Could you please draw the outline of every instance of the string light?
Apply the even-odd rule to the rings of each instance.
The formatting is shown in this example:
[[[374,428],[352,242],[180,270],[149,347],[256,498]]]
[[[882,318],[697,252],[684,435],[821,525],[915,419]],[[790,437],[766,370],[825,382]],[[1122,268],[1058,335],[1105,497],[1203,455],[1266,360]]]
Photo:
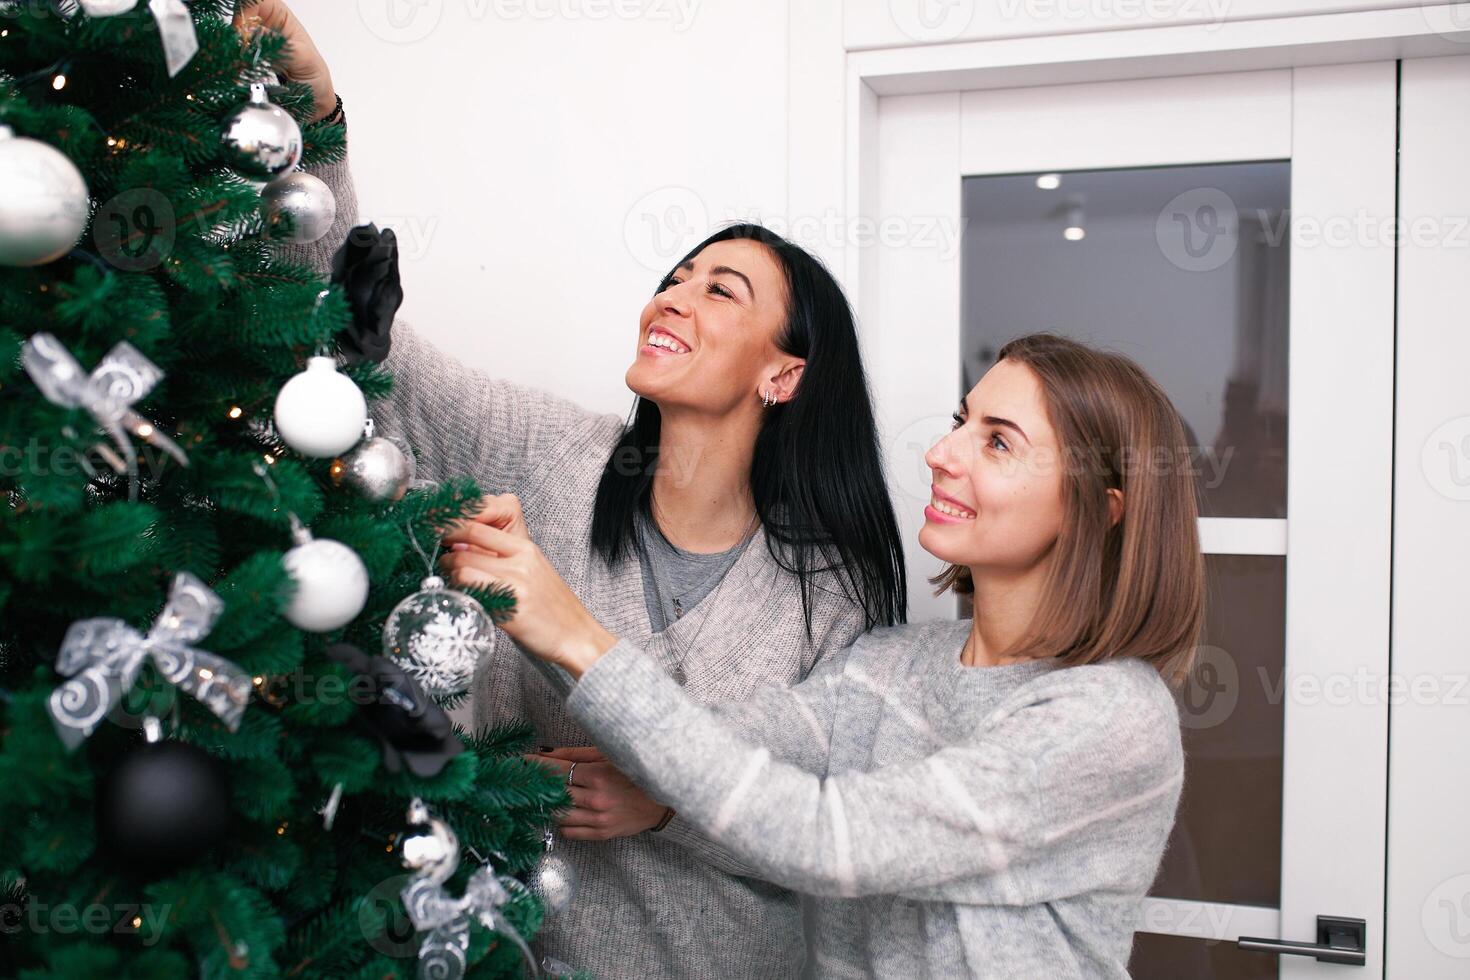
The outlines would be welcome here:
[[[263,458],[268,465],[274,465],[275,459],[271,454],[267,453],[263,454]]]
[[[243,413],[241,406],[232,406],[228,412],[228,417],[231,419],[239,419]]]
[[[54,90],[59,91],[63,89],[67,83],[67,79],[65,75],[59,72],[52,80],[52,86]]]

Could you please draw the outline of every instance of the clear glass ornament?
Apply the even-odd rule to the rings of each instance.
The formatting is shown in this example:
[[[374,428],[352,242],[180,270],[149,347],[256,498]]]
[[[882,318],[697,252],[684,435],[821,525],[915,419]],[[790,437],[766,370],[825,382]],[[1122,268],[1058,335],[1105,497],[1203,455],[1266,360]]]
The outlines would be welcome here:
[[[385,620],[383,631],[384,655],[393,660],[430,695],[439,696],[460,693],[468,688],[477,664],[490,650],[495,627],[481,605],[468,595],[448,588],[439,576],[431,575],[421,581],[421,589],[398,603]]]
[[[529,890],[541,901],[547,915],[561,911],[570,905],[577,889],[577,877],[575,869],[563,854],[554,850],[554,831],[548,830],[543,839],[544,848],[542,856],[528,881]]]

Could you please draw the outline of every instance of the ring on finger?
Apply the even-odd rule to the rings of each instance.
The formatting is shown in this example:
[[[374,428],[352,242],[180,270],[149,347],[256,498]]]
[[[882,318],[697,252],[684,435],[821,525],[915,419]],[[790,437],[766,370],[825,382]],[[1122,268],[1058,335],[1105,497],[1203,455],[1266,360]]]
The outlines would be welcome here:
[[[578,762],[573,762],[570,767],[567,774],[566,785],[569,789],[573,784],[573,776],[577,763]]]

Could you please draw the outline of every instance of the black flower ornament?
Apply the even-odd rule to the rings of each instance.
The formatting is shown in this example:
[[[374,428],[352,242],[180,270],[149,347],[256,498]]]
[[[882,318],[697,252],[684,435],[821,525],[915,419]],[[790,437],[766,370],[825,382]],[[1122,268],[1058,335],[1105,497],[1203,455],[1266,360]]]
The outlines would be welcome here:
[[[328,647],[326,656],[368,680],[348,686],[359,706],[358,719],[379,739],[385,768],[391,773],[407,770],[417,777],[428,778],[437,775],[449,760],[463,751],[464,745],[454,731],[447,713],[435,702],[393,661],[381,655],[370,657],[351,644],[339,643]]]
[[[339,345],[346,363],[382,362],[390,351],[392,321],[404,298],[398,268],[398,252],[395,233],[390,229],[379,230],[375,224],[355,226],[333,256],[331,281],[342,287],[352,311],[352,321],[339,338]]]

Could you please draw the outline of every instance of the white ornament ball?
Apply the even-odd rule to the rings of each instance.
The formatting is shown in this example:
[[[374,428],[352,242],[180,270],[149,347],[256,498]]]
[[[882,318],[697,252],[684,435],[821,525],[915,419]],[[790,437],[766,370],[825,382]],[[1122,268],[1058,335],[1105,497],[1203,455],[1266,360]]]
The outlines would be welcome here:
[[[294,169],[301,159],[303,146],[301,130],[295,119],[282,108],[269,101],[263,84],[257,83],[251,86],[250,101],[236,110],[224,123],[221,136],[228,163],[241,173],[254,178],[271,178]]]
[[[468,595],[445,587],[444,579],[430,575],[422,581],[420,590],[401,601],[385,620],[383,630],[384,655],[394,661],[430,695],[441,696],[462,692],[469,687],[477,664],[489,653],[493,639],[494,626],[480,604]]]
[[[366,568],[358,555],[345,544],[331,539],[310,539],[293,547],[284,557],[283,564],[296,585],[296,591],[284,614],[286,619],[297,628],[311,632],[328,632],[344,626],[357,616],[364,606],[368,595],[369,581]]]
[[[309,358],[307,369],[289,380],[278,393],[273,414],[275,427],[282,440],[295,451],[309,457],[328,458],[337,456],[352,448],[362,437],[367,417],[366,401],[361,391],[351,379],[337,371],[335,360],[327,355]]]
[[[392,440],[384,437],[367,438],[350,452],[333,464],[331,475],[335,483],[348,486],[367,499],[376,502],[396,502],[402,499],[411,485],[415,474],[414,458]]]
[[[55,260],[70,251],[83,233],[89,214],[88,190],[81,173],[64,153],[38,140],[15,136],[10,127],[0,126],[0,266],[36,266]]]
[[[93,17],[106,17],[118,15],[130,11],[137,5],[138,0],[80,0],[80,6],[87,15]]]
[[[268,238],[299,244],[315,242],[329,232],[336,217],[336,203],[330,188],[320,179],[310,174],[298,171],[285,174],[268,183],[261,191],[262,211],[266,220]]]

